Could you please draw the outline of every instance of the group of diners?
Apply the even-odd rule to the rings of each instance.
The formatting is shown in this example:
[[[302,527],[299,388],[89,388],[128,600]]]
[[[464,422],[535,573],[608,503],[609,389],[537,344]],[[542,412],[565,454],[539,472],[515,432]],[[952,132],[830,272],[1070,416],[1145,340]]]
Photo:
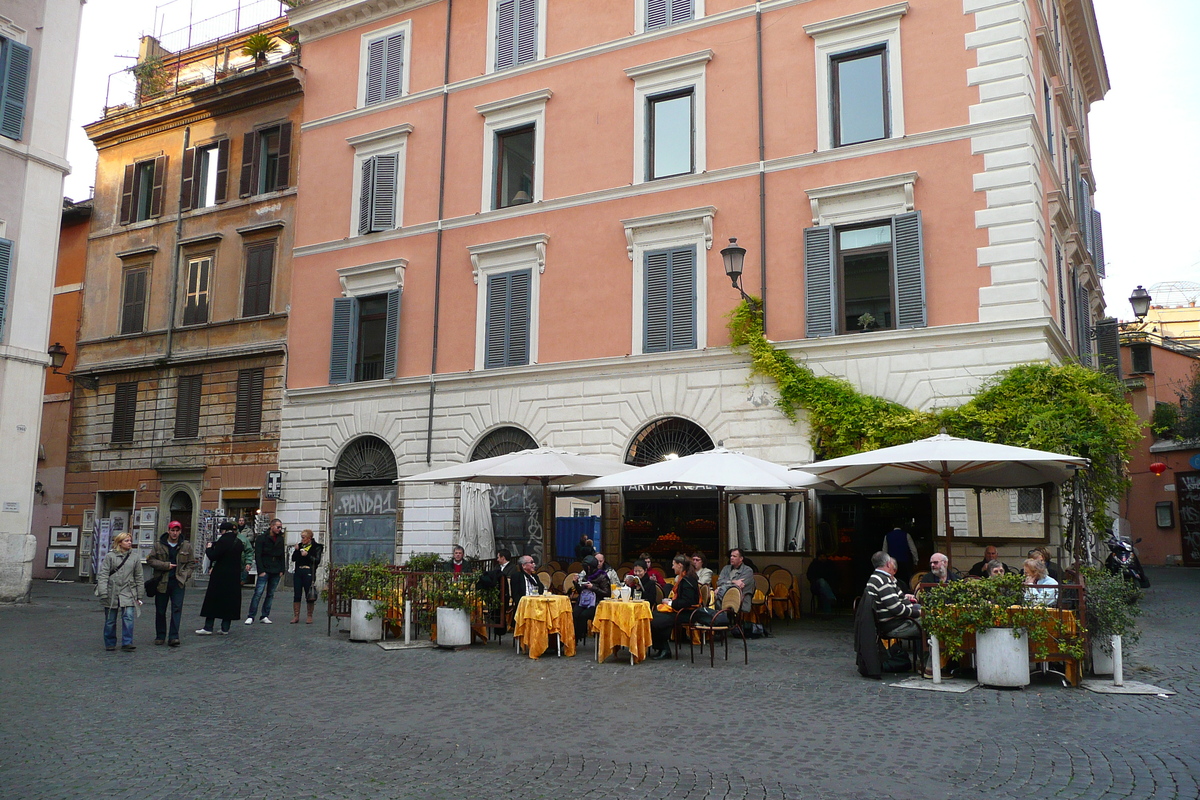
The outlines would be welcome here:
[[[1025,598],[1026,603],[1040,605],[1055,605],[1058,599],[1058,590],[1050,587],[1058,586],[1061,573],[1057,564],[1051,559],[1049,551],[1042,545],[1028,551],[1027,557],[1018,570],[1000,560],[997,549],[993,544],[985,547],[983,559],[975,563],[965,576],[949,566],[949,559],[944,553],[936,552],[930,558],[930,570],[922,575],[913,578],[911,588],[915,591],[918,586],[965,580],[983,579],[1013,574],[1024,574]]]

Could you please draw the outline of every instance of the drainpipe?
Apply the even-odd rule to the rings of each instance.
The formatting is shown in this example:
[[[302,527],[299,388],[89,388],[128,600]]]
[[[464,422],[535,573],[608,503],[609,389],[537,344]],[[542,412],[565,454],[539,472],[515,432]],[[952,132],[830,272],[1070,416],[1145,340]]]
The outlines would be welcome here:
[[[765,121],[763,67],[763,38],[761,2],[756,4],[756,15],[757,99],[758,125],[759,186],[759,215],[760,283],[762,324],[764,336],[766,332],[767,284],[767,233],[765,216],[766,212],[765,145]]]
[[[431,465],[432,455],[433,417],[436,386],[435,377],[437,372],[440,316],[440,297],[443,250],[443,227],[446,173],[448,110],[448,86],[450,79],[450,57],[452,10],[453,0],[447,0],[442,107],[441,146],[440,155],[438,208],[435,253],[435,283],[431,362],[430,370],[427,421],[426,462]]]
[[[169,363],[172,354],[173,340],[177,300],[176,296],[177,288],[178,269],[180,261],[180,241],[182,237],[182,212],[184,196],[183,182],[181,179],[178,201],[177,212],[172,253],[172,263],[169,284],[169,291],[168,320],[164,363]],[[181,170],[190,142],[190,127],[185,127],[182,153],[180,157]]]

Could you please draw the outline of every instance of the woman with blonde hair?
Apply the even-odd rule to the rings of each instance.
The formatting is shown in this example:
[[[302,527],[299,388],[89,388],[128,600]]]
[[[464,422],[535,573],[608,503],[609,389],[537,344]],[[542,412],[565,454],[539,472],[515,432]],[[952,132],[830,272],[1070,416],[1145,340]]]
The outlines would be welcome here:
[[[301,533],[301,541],[293,550],[291,558],[295,565],[294,572],[294,595],[292,624],[298,623],[300,619],[302,596],[307,602],[307,613],[306,624],[312,624],[316,599],[315,574],[321,562],[323,546],[314,540],[314,532],[310,529],[304,529]]]
[[[96,596],[100,598],[105,610],[105,622],[103,632],[104,645],[107,651],[116,651],[116,623],[119,615],[122,622],[121,650],[127,652],[136,650],[133,641],[135,616],[144,596],[144,578],[140,556],[133,553],[131,534],[122,531],[113,538],[112,548],[101,561],[97,574]]]

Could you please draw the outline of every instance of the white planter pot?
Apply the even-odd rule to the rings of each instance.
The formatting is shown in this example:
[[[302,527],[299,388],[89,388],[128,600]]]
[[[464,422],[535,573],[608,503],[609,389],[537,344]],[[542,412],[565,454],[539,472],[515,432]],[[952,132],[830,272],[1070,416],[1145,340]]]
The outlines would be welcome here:
[[[469,645],[471,641],[471,633],[470,618],[466,610],[444,607],[440,607],[436,609],[437,629],[437,645],[441,647],[457,647]]]
[[[979,629],[976,634],[976,655],[977,679],[980,684],[998,687],[1024,687],[1030,683],[1029,656],[1029,645],[1027,633],[1021,629],[1019,637],[1013,637],[1013,629],[1005,628]]]
[[[356,599],[351,601],[350,641],[373,642],[380,641],[382,637],[382,626],[383,620],[382,615],[367,620],[367,615],[374,611],[374,601]]]
[[[1098,675],[1110,675],[1114,673],[1114,661],[1111,646],[1111,640],[1115,637],[1098,635],[1091,638],[1091,653],[1092,673]],[[1110,652],[1105,652],[1103,645],[1105,643],[1110,644]]]

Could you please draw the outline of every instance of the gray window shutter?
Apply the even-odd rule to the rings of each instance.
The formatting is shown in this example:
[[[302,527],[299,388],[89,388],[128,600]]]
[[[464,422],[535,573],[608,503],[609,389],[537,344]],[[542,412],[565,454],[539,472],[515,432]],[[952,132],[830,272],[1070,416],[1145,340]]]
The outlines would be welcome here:
[[[493,368],[505,366],[506,360],[509,285],[511,277],[511,273],[488,276],[487,281],[485,320],[485,355],[484,364],[485,368]]]
[[[837,284],[835,270],[834,230],[832,226],[807,227],[804,231],[805,296],[805,335],[809,338],[833,335],[837,332],[835,317],[837,305],[835,293]]]
[[[926,319],[923,238],[921,211],[894,216],[892,220],[893,261],[894,284],[896,288],[897,328],[926,327]]]
[[[367,65],[365,95],[365,104],[369,105],[383,101],[384,66],[387,48],[387,41],[384,37],[368,43]]]
[[[398,348],[401,305],[401,291],[397,289],[387,292],[383,372],[383,378],[391,379],[397,377],[398,363]]]
[[[1100,278],[1106,278],[1106,272],[1103,239],[1101,213],[1094,209],[1091,211],[1092,225],[1093,251],[1093,260],[1097,273]]]
[[[372,203],[374,192],[374,185],[375,157],[370,157],[362,162],[362,167],[360,183],[360,200],[358,232],[361,236],[371,232],[372,208]]]
[[[393,153],[375,156],[370,225],[370,231],[390,230],[396,227],[396,210],[398,154]]]
[[[521,64],[537,60],[537,0],[518,0],[516,40],[516,63]]]
[[[508,315],[506,331],[505,366],[520,366],[529,364],[531,289],[531,272],[527,270],[510,274],[508,288]]]
[[[1091,329],[1091,310],[1089,294],[1085,287],[1079,286],[1076,291],[1077,352],[1082,364],[1092,366],[1092,347],[1090,335]]]
[[[1067,324],[1067,310],[1065,276],[1064,276],[1062,255],[1060,245],[1055,241],[1054,249],[1056,276],[1056,280],[1058,292],[1058,304],[1060,327],[1062,332],[1066,337],[1068,331]]]
[[[496,71],[516,65],[516,36],[517,32],[516,9],[516,0],[498,0],[496,7],[497,18],[496,27]]]
[[[670,25],[678,24],[693,19],[693,0],[670,0],[671,12]]]
[[[355,297],[339,297],[334,299],[330,360],[330,384],[341,384],[353,381],[356,344],[358,305]]]
[[[667,26],[669,23],[668,13],[670,0],[646,0],[646,21],[645,26],[646,30],[650,30]]]
[[[1097,322],[1096,333],[1097,368],[1117,379],[1121,380],[1120,353],[1118,322],[1115,318],[1105,317]]]
[[[13,241],[6,239],[0,239],[0,342],[4,342],[5,324],[7,320],[9,277],[11,266],[13,250]]]
[[[670,342],[670,306],[669,302],[670,250],[646,253],[644,270],[645,274],[644,342],[643,351],[647,353],[668,351]]]
[[[386,38],[386,59],[382,80],[382,100],[389,100],[401,96],[402,90],[404,38],[404,34],[397,34]]]
[[[31,48],[23,44],[10,40],[3,40],[2,45],[0,67],[0,135],[16,140],[21,140],[28,92],[28,81],[31,65]]]
[[[670,323],[669,350],[696,349],[696,312],[695,267],[696,256],[694,248],[682,248],[671,251],[670,276]]]

